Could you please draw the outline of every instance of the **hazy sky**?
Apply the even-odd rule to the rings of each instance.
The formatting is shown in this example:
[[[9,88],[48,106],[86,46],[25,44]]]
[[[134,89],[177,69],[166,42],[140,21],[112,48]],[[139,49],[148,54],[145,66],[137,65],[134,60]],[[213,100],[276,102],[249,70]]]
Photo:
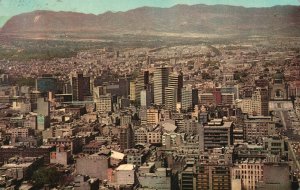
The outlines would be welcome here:
[[[30,12],[36,10],[43,10],[66,11],[71,11],[88,13],[99,14],[108,11],[125,11],[139,7],[144,6],[165,7],[169,7],[178,4],[209,4],[207,5],[220,4],[235,5],[249,7],[269,7],[277,5],[300,5],[300,0],[0,0],[0,28],[4,22],[12,16],[15,15],[26,12]]]

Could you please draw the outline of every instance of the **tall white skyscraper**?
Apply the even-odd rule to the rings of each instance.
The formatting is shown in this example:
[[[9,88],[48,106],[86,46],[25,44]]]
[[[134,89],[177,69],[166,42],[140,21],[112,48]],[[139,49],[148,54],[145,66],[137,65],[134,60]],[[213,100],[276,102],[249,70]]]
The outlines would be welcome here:
[[[146,108],[150,106],[151,104],[151,94],[149,89],[144,89],[146,90],[142,90],[140,94],[140,98],[141,102],[140,103],[142,107],[146,107]]]

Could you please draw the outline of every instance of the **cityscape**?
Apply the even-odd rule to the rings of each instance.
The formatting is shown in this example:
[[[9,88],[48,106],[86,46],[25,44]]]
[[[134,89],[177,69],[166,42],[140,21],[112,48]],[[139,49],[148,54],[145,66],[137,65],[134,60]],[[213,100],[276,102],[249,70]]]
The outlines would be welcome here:
[[[167,0],[160,5],[153,2],[141,1],[133,6],[136,0],[128,1],[128,10],[102,7],[98,14],[94,13],[97,0],[91,0],[88,6],[93,7],[90,12],[85,10],[85,2],[81,1],[69,6],[77,9],[68,8],[65,0],[58,0],[44,5],[35,0],[36,5],[27,7],[26,0],[14,0],[14,6],[6,0],[1,0],[0,5],[8,12],[0,16],[0,190],[146,190],[299,190],[300,173],[300,2],[296,1],[261,5],[225,2],[212,4],[205,0],[185,1]]]

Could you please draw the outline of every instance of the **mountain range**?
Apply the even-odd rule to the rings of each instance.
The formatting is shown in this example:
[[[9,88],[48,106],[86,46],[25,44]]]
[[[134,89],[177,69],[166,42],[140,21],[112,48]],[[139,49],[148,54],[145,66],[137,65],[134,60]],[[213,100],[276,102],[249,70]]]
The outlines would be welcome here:
[[[71,12],[35,11],[14,16],[7,21],[1,29],[1,33],[6,34],[15,33],[13,34],[34,33],[65,33],[69,32],[80,33],[106,33],[113,34],[148,33],[173,33],[177,34],[186,33],[213,34],[238,34],[261,35],[277,35],[300,36],[300,6],[278,6],[266,8],[248,8],[235,6],[219,5],[200,5],[177,5],[170,8],[143,7],[123,12],[108,12],[97,15]]]

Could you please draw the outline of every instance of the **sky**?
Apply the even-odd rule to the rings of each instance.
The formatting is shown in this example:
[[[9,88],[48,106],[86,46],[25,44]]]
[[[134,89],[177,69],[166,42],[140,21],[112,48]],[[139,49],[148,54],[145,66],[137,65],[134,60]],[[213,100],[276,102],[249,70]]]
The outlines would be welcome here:
[[[99,14],[109,11],[117,12],[118,11],[125,11],[139,7],[145,6],[160,7],[169,7],[173,6],[177,4],[187,4],[191,5],[196,4],[205,4],[209,5],[220,4],[232,5],[248,7],[269,7],[277,5],[300,5],[300,0],[0,0],[0,27],[11,17],[18,14],[26,12],[30,12],[36,10],[70,11],[86,13]]]

